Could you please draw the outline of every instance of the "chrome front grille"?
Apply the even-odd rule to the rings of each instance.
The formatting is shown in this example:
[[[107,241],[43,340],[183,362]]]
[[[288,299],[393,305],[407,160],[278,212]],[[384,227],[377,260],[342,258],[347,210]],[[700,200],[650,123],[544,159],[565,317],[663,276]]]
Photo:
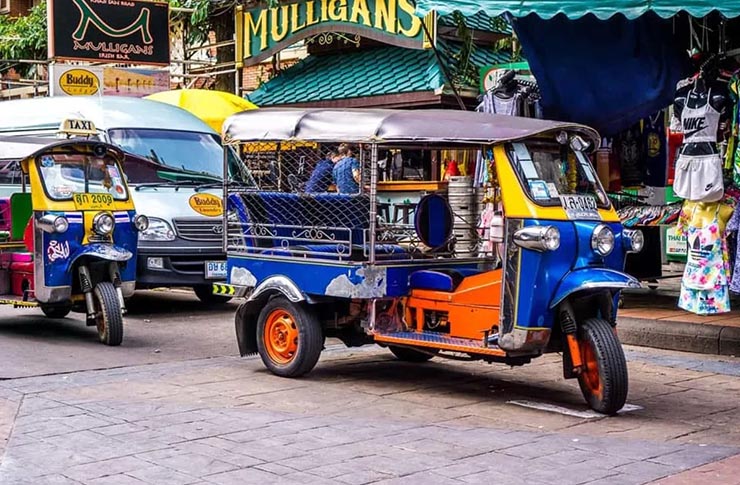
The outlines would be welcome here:
[[[179,237],[185,240],[200,242],[205,242],[214,243],[222,241],[223,233],[223,228],[222,219],[218,218],[207,219],[203,218],[179,218],[174,220],[175,229]]]

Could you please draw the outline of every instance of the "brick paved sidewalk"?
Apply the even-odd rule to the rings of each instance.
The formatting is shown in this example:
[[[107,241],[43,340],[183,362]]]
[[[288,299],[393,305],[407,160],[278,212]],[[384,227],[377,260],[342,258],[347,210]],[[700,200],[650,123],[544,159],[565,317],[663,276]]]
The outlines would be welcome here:
[[[308,379],[281,379],[265,373],[257,361],[225,358],[21,379],[0,382],[0,401],[11,418],[12,432],[0,470],[1,484],[222,484],[276,483],[327,484],[400,483],[449,484],[478,483],[535,484],[638,484],[665,477],[737,454],[740,448],[693,441],[634,439],[635,422],[650,433],[651,413],[592,420],[544,413],[508,405],[510,396],[529,390],[541,396],[544,388],[519,386],[504,399],[499,394],[513,379],[534,381],[529,385],[546,385],[552,395],[580,400],[571,383],[555,384],[561,370],[558,356],[547,356],[532,366],[512,371],[506,368],[461,364],[411,366],[390,361],[385,350],[327,352],[314,376]],[[661,369],[663,384],[651,383],[652,397],[640,393],[641,399],[674,399],[690,406],[698,398],[680,385],[688,379],[701,379],[698,371]],[[713,409],[706,407],[716,418],[735,409],[726,407]],[[640,362],[644,373],[651,372],[653,363]],[[669,431],[686,436],[686,429]]]

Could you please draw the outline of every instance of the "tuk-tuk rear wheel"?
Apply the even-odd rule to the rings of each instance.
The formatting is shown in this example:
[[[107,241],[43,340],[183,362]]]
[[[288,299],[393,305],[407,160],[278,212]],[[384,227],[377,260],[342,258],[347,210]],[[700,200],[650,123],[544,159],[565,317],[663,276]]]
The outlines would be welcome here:
[[[578,330],[579,344],[583,366],[583,370],[578,379],[582,393],[590,407],[596,411],[609,415],[616,414],[625,404],[628,391],[628,373],[625,356],[620,342],[612,326],[606,320],[598,318],[590,318],[581,323]]]
[[[270,299],[260,313],[257,325],[257,345],[260,356],[264,364],[272,373],[284,377],[298,377],[311,371],[317,362],[323,348],[324,338],[321,326],[316,316],[306,304],[294,303],[284,297],[280,296]]]
[[[114,285],[109,282],[100,282],[95,287],[93,291],[95,297],[96,307],[96,325],[98,332],[99,340],[103,343],[110,346],[117,346],[122,343],[123,335],[123,313],[118,295]]]
[[[72,305],[39,305],[42,311],[48,318],[59,319],[66,317],[72,309]]]

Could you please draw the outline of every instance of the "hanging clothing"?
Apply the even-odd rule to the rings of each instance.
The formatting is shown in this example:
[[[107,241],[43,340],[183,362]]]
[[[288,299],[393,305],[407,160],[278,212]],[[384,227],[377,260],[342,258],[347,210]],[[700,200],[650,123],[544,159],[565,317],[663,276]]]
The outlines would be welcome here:
[[[688,226],[687,228],[679,226],[679,232],[683,231],[687,236],[689,246],[687,260],[681,284],[678,306],[684,310],[697,314],[706,315],[730,312],[730,303],[728,287],[729,281],[729,261],[726,242],[720,230],[718,205],[713,218],[709,224],[703,227]]]
[[[519,96],[515,94],[508,98],[500,97],[493,94],[494,110],[494,114],[500,114],[512,116],[517,116],[519,111],[518,108],[518,104]]]
[[[734,75],[730,80],[728,84],[728,90],[734,106],[731,121],[731,134],[728,143],[728,148],[726,154],[725,167],[732,170],[733,181],[736,186],[740,186],[740,111],[739,107],[740,101],[740,76]]]
[[[698,202],[715,202],[722,199],[724,192],[722,169],[722,163],[719,154],[712,154],[708,155],[694,156],[681,155],[676,164],[674,187],[675,196],[688,200]]]
[[[732,273],[732,277],[729,288],[733,293],[740,293],[740,217],[740,206],[734,212],[727,226],[726,230],[728,233],[732,232],[736,232],[736,242],[737,240],[734,262],[734,270]]]
[[[613,143],[614,149],[619,159],[620,165],[621,187],[630,187],[639,186],[643,184],[645,177],[643,167],[643,155],[642,146],[640,142],[640,124],[636,123],[615,138]]]
[[[665,187],[667,179],[667,141],[664,112],[662,110],[655,115],[649,117],[645,120],[642,136],[642,140],[646,163],[646,181],[647,185],[657,187]]]
[[[693,156],[680,153],[676,164],[674,184],[674,192],[676,196],[687,200],[699,202],[715,202],[720,200],[724,193],[724,187],[722,171],[722,161],[720,153],[697,156]],[[712,89],[708,91],[705,102],[701,105],[693,108],[688,106],[691,94],[696,92],[692,89],[688,94],[686,104],[682,112],[681,120],[683,132],[683,147],[691,143],[716,143],[720,114],[710,103]]]

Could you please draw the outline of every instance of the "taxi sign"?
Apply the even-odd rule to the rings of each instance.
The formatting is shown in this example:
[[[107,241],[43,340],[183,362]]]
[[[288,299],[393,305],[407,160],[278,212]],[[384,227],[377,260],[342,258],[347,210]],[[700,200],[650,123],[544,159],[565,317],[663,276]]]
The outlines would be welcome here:
[[[64,119],[60,125],[59,129],[59,133],[69,135],[92,136],[97,135],[97,129],[92,121],[83,119]]]

